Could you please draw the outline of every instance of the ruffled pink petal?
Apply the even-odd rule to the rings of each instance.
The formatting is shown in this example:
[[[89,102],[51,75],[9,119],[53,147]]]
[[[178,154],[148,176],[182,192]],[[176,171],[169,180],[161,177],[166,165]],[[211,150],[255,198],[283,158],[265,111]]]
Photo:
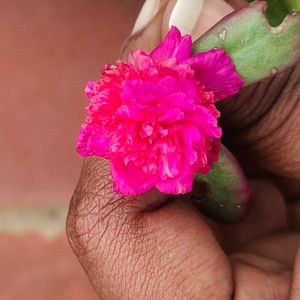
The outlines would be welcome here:
[[[147,104],[156,103],[158,102],[169,94],[168,88],[163,80],[154,81],[146,81],[139,79],[134,80],[126,80],[123,84],[123,89],[120,95],[124,100],[139,99],[140,103]]]
[[[182,37],[180,31],[176,27],[172,26],[170,30],[163,40],[150,54],[151,58],[155,59],[159,61],[162,61],[169,58],[176,57],[179,63],[186,60],[191,57],[192,40],[190,35],[186,35]]]
[[[158,106],[158,108],[161,108],[165,107],[169,108],[174,107],[183,111],[190,111],[195,110],[196,106],[194,100],[186,95],[187,94],[182,92],[178,92],[173,94],[172,94],[165,98]]]
[[[179,175],[173,178],[169,178],[162,180],[158,180],[158,181],[155,185],[155,186],[160,192],[168,194],[175,194],[175,195],[188,193],[192,190],[193,180],[195,174],[192,170],[190,166],[184,166],[181,171]]]
[[[239,92],[244,83],[243,79],[238,75],[229,55],[226,54],[225,50],[221,49],[216,49],[197,54],[185,62],[195,71],[195,79],[205,86],[205,90],[214,92],[215,101],[226,98],[235,94]]]
[[[153,60],[152,59],[146,52],[139,50],[136,51],[132,53],[129,53],[128,57],[128,61],[135,65],[139,70],[149,69],[150,68],[154,66]]]
[[[171,152],[166,154],[162,154],[159,162],[158,169],[158,174],[160,178],[164,180],[168,178],[174,178],[179,174],[181,165],[181,155],[177,152]]]
[[[159,118],[159,120],[161,123],[170,124],[177,122],[181,120],[184,120],[185,115],[184,114],[180,109],[176,108],[171,108],[166,114]]]
[[[222,50],[214,50],[199,54],[191,59],[191,36],[182,37],[177,29],[173,27],[163,41],[151,54],[139,50],[129,55],[127,64],[118,60],[114,66],[105,66],[99,79],[88,83],[85,91],[90,100],[87,110],[88,116],[78,136],[77,151],[84,156],[94,155],[110,159],[115,192],[124,195],[138,195],[146,192],[155,186],[163,193],[172,194],[183,194],[191,191],[194,177],[197,172],[204,173],[209,171],[213,162],[218,160],[221,133],[217,119],[220,114],[214,104],[215,100],[225,98],[237,92],[244,83],[236,72],[229,56]]]
[[[78,153],[83,156],[90,156],[95,155],[99,156],[106,157],[110,140],[110,138],[104,134],[99,130],[98,130],[93,126],[88,124],[84,124],[81,129],[78,135],[77,150]]]
[[[138,195],[146,192],[150,190],[154,185],[156,180],[156,176],[149,175],[144,172],[141,167],[137,167],[134,163],[130,162],[126,165],[124,163],[122,159],[115,159],[111,161],[111,174],[113,178],[114,186],[114,191],[117,193],[128,196],[133,195]]]
[[[201,137],[198,130],[192,126],[187,126],[186,128],[182,128],[182,136],[180,140],[183,145],[176,145],[175,154],[178,150],[179,152],[175,155],[172,153],[166,155],[166,159],[163,159],[160,164],[158,171],[159,171],[159,179],[155,185],[157,189],[163,193],[172,194],[184,194],[189,192],[192,190],[193,180],[195,175],[199,168],[198,158],[199,159],[197,152],[193,148],[193,144],[201,139]]]

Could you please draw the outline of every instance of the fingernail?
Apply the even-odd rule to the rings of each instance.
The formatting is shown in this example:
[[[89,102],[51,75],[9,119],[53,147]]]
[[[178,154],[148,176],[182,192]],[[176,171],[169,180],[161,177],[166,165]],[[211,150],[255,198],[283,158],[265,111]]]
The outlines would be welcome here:
[[[228,14],[233,11],[233,8],[227,3],[223,0],[171,0],[166,11],[163,24],[163,35],[169,30],[171,26],[176,26],[180,30],[182,34],[191,34],[194,41],[198,38],[221,19]]]
[[[176,26],[181,32],[183,34],[191,34],[193,31],[200,16],[203,7],[204,1],[205,0],[177,0],[169,18],[169,28],[172,26]]]
[[[227,15],[234,11],[233,7],[227,3],[223,0],[205,0],[204,3],[202,11],[197,23],[192,32],[192,36],[194,40],[198,38],[217,23],[223,18]]]
[[[146,0],[138,16],[133,29],[132,31],[132,35],[133,34],[139,31],[145,27],[155,15],[159,10],[160,6],[160,0]]]

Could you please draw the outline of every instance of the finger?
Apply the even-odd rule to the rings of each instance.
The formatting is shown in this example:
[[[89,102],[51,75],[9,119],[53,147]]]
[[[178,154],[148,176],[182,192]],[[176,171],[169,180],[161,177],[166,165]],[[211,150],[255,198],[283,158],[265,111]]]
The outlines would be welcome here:
[[[265,179],[263,180],[251,180],[249,183],[252,193],[248,214],[243,218],[241,222],[234,224],[219,224],[219,231],[220,243],[227,253],[232,253],[237,251],[245,246],[259,237],[274,231],[287,228],[288,224],[287,217],[287,212],[283,197],[275,185],[271,182]]]
[[[215,24],[226,15],[233,11],[233,7],[224,1],[222,0],[190,0],[187,6],[186,0],[171,0],[167,6],[165,15],[163,20],[162,29],[162,33],[165,34],[170,28],[173,25],[180,29],[183,34],[191,34],[194,41],[205,32],[211,27]]]
[[[300,122],[298,116],[300,109],[300,87],[299,83],[300,69],[299,65],[273,78],[263,81],[260,83],[244,89],[238,95],[231,99],[219,102],[219,107],[222,111],[221,124],[224,131],[224,143],[229,145],[237,152],[263,168],[276,174],[299,181],[300,177],[300,144],[297,138],[300,126]]]
[[[250,3],[246,0],[225,0],[225,2],[226,2],[236,9],[243,7],[249,4]]]
[[[297,251],[300,244],[300,233],[295,231],[287,231],[282,230],[275,233],[269,234],[265,236],[258,239],[246,247],[247,251],[254,253],[258,255],[267,255],[268,257],[281,262],[285,264],[291,268],[294,264]]]
[[[137,18],[132,31],[132,34],[134,34],[137,32],[138,32],[144,28],[151,20],[159,10],[160,8],[161,1],[159,0],[146,0]]]
[[[264,236],[251,243],[241,251],[231,256],[231,260],[234,268],[234,276],[236,284],[235,295],[236,299],[258,299],[263,298],[263,294],[268,299],[294,299],[289,297],[292,285],[292,293],[294,296],[299,287],[297,275],[298,263],[296,256],[297,251],[299,247],[300,237],[299,233],[283,231]],[[294,275],[292,278],[292,272],[294,268]]]
[[[199,37],[211,27],[226,15],[234,10],[247,4],[246,0],[230,0],[226,1],[222,0],[189,0],[188,5],[185,0],[147,0],[144,5],[138,17],[133,29],[131,36],[122,52],[128,52],[128,44],[131,44],[131,50],[135,50],[139,48],[134,42],[136,38],[142,36],[147,37],[146,40],[140,39],[139,40],[144,46],[143,50],[151,50],[157,43],[168,31],[173,24],[181,30],[182,34],[191,34],[194,40]],[[157,24],[158,19],[161,22],[159,30],[154,30],[153,22]],[[149,31],[147,33],[142,32],[145,29]],[[157,14],[163,14],[158,16]]]
[[[297,254],[295,260],[294,268],[293,272],[293,280],[291,290],[291,294],[290,299],[292,300],[296,300],[299,298],[300,292],[300,248],[298,244],[298,249]]]
[[[223,278],[231,278],[230,268],[227,259],[207,225],[187,203],[171,202],[157,209],[145,211],[146,203],[159,201],[166,196],[153,191],[138,197],[121,197],[114,193],[110,176],[108,161],[93,158],[85,161],[80,180],[71,202],[67,224],[67,232],[71,245],[88,275],[101,299],[156,299],[160,297],[164,299],[198,299],[200,294],[205,299],[228,299],[232,292],[232,282]],[[220,286],[217,290],[213,287]]]
[[[263,241],[269,246],[254,250],[248,248],[243,252],[233,255],[231,258],[234,271],[235,291],[235,299],[289,299],[292,277],[292,271],[293,263],[287,263],[284,259],[282,262],[282,257],[286,258],[284,254],[285,253],[294,255],[290,258],[294,259],[295,242],[295,237],[291,236],[288,234],[285,236],[271,237]],[[279,251],[276,253],[269,253],[269,250]],[[278,249],[278,245],[284,246],[284,249]],[[286,251],[285,249],[293,249],[293,251]]]
[[[170,1],[168,0],[146,0],[138,16],[133,29],[132,31],[132,35],[140,31],[146,27],[154,17],[161,9],[164,6]]]

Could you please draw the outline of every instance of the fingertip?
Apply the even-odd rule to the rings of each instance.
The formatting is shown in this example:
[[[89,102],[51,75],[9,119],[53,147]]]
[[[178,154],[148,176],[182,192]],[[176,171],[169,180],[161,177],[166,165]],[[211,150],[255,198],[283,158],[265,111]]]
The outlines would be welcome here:
[[[195,0],[191,1],[187,4],[185,0],[171,0],[167,6],[163,20],[162,27],[162,36],[164,36],[169,30],[171,26],[175,26],[180,29],[182,34],[188,34],[192,35],[192,39],[195,40],[198,38],[210,28],[214,25],[226,15],[233,11],[232,6],[226,2],[222,0]]]
[[[160,6],[160,0],[146,0],[138,16],[132,31],[132,34],[134,34],[138,32],[144,28],[151,20],[159,10]]]

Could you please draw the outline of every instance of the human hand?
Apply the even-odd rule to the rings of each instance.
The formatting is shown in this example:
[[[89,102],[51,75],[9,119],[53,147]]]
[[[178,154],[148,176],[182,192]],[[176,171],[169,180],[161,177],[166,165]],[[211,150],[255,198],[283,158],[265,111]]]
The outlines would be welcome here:
[[[95,158],[85,160],[80,180],[71,202],[68,219],[67,232],[71,245],[83,266],[96,291],[101,299],[239,299],[288,299],[289,294],[296,298],[300,288],[300,254],[296,255],[299,242],[299,235],[290,229],[289,221],[286,215],[287,207],[275,184],[265,180],[252,180],[253,204],[247,217],[239,225],[220,225],[202,216],[195,203],[186,196],[171,199],[155,190],[141,196],[130,198],[121,197],[113,192],[110,177],[108,162]],[[127,44],[126,51],[136,48],[150,49],[149,41],[158,41],[161,37],[161,22],[166,13],[163,6],[161,11],[145,29],[131,38]],[[224,125],[234,123],[238,115],[231,118],[224,117]],[[221,107],[224,112],[230,112],[229,101],[227,106]],[[240,105],[245,105],[250,98],[246,96]],[[255,158],[257,150],[253,150],[251,155]],[[294,277],[292,281],[292,268],[294,268]]]

